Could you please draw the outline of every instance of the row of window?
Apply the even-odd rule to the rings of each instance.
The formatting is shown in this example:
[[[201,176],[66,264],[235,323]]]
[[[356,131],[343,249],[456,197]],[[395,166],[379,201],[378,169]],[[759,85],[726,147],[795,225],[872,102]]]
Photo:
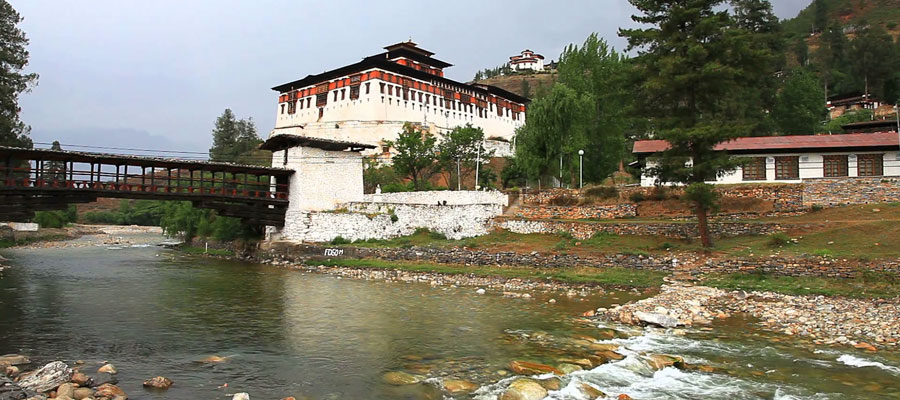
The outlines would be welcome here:
[[[799,180],[799,156],[776,156],[775,161],[775,180]],[[878,176],[883,175],[883,154],[859,154],[857,158],[857,176]],[[845,177],[849,175],[848,155],[824,155],[823,160],[823,177]],[[743,181],[755,181],[766,180],[766,157],[755,157],[749,159],[742,169]]]

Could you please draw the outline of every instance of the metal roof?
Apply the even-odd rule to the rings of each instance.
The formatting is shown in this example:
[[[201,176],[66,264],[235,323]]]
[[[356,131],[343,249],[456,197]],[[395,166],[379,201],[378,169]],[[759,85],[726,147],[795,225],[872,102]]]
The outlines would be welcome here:
[[[739,153],[762,152],[786,152],[794,150],[828,150],[833,151],[845,149],[888,148],[900,146],[900,140],[897,132],[880,132],[876,133],[864,133],[825,135],[803,135],[781,136],[746,137],[737,138],[717,145],[715,150]],[[669,143],[663,140],[643,140],[634,142],[633,154],[646,155],[663,151],[669,149]]]
[[[357,152],[366,149],[374,149],[376,146],[369,144],[305,136],[289,134],[276,134],[264,142],[259,148],[265,150],[276,151],[298,146],[317,148],[330,151],[341,151],[348,150]]]

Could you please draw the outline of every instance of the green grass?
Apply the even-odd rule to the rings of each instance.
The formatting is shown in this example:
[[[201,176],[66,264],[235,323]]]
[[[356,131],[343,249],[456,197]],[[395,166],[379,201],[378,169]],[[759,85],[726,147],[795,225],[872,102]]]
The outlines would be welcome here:
[[[900,295],[900,278],[893,274],[873,272],[861,273],[859,277],[851,279],[816,277],[799,277],[781,276],[759,273],[713,274],[704,278],[703,284],[724,289],[737,289],[749,291],[766,291],[797,295],[816,295],[839,296],[858,298],[892,298]]]
[[[552,280],[570,283],[584,283],[608,285],[616,285],[640,287],[650,287],[662,285],[664,277],[669,274],[662,272],[637,270],[621,268],[599,268],[585,267],[551,268],[508,267],[488,266],[465,266],[461,265],[382,260],[374,259],[333,259],[324,261],[316,261],[312,264],[329,266],[379,269],[394,269],[415,272],[422,272],[448,274],[469,274],[479,276],[532,279],[539,280]]]
[[[180,246],[179,250],[189,254],[196,254],[218,256],[228,257],[229,256],[233,256],[234,252],[230,250],[220,249],[210,249],[207,251],[204,247],[186,246]]]
[[[6,239],[0,240],[0,248],[8,248],[18,246],[22,246],[38,242],[51,241],[58,241],[72,239],[68,235],[62,234],[49,234],[41,236],[28,237],[18,240],[14,240]]]

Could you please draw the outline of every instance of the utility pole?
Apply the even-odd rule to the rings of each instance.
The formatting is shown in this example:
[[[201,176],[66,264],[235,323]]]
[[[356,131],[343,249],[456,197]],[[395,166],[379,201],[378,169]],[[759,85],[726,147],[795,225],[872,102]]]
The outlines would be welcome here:
[[[583,160],[584,150],[580,150],[578,151],[579,157],[579,189],[583,188]]]
[[[475,190],[479,190],[479,178],[480,164],[481,160],[480,158],[481,148],[484,142],[480,142],[477,151],[476,171],[475,182]]]
[[[461,189],[461,185],[460,166],[460,160],[458,156],[457,157],[456,161],[457,167],[457,182],[458,186],[457,190],[460,191]]]

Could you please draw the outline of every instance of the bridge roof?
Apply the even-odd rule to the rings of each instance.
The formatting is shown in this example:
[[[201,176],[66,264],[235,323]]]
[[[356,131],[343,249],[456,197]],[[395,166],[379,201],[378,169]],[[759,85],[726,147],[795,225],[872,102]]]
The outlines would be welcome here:
[[[127,155],[121,155],[105,153],[81,152],[61,150],[35,149],[0,146],[0,159],[10,158],[17,159],[38,159],[52,161],[69,161],[83,163],[93,163],[115,165],[123,165],[143,167],[174,168],[258,175],[267,175],[279,177],[284,177],[294,174],[293,170],[281,168],[195,160]]]
[[[369,144],[354,142],[289,134],[276,134],[264,142],[260,147],[263,150],[277,151],[287,148],[300,146],[317,148],[330,151],[342,151],[346,150],[355,151],[361,151],[367,149],[374,149],[376,146]]]

